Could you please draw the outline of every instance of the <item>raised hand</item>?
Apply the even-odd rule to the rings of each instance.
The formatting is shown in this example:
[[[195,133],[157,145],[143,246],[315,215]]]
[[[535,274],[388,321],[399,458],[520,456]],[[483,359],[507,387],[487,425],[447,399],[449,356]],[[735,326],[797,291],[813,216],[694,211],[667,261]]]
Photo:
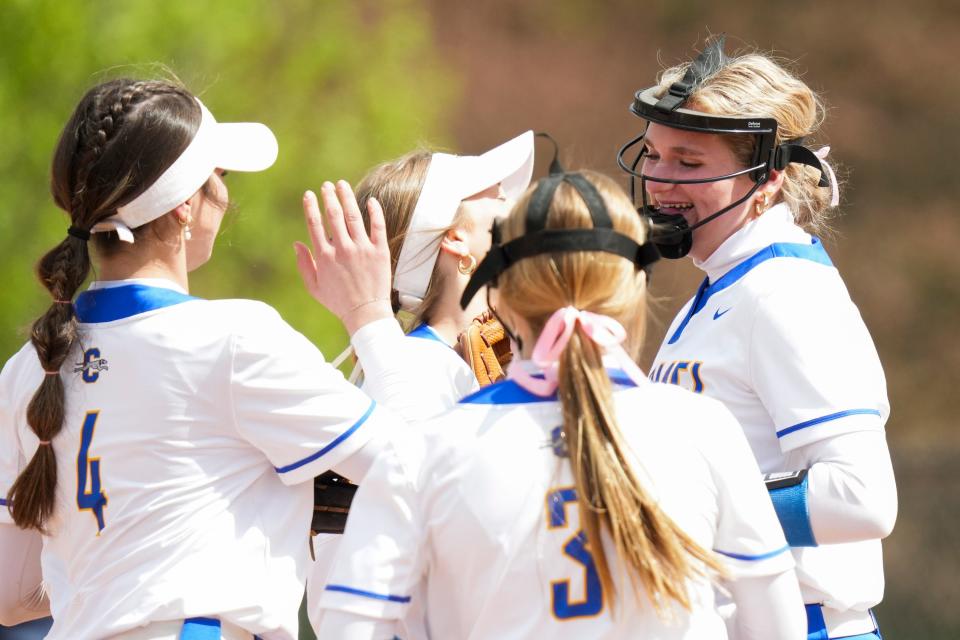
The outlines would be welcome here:
[[[326,181],[321,188],[321,197],[327,222],[325,230],[316,194],[311,191],[305,193],[303,199],[303,211],[314,252],[301,242],[294,243],[298,269],[309,293],[341,320],[350,335],[363,326],[378,319],[393,317],[390,301],[391,280],[389,251],[382,208],[376,200],[371,198],[366,204],[370,222],[370,234],[367,234],[356,198],[349,183],[340,179],[336,186]]]

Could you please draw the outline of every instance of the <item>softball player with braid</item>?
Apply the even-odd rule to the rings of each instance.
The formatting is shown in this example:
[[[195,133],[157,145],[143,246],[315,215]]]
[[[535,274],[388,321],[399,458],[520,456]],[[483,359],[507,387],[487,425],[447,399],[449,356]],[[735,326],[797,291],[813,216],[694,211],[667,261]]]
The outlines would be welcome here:
[[[881,539],[891,532],[897,512],[896,490],[884,429],[889,410],[883,371],[873,342],[837,271],[819,240],[806,231],[822,228],[828,210],[839,202],[836,179],[826,160],[827,146],[814,153],[807,145],[823,117],[819,99],[803,82],[765,55],[725,56],[722,38],[711,42],[695,61],[666,70],[655,86],[637,92],[631,111],[648,122],[646,132],[621,150],[620,165],[640,180],[645,213],[655,224],[654,240],[667,258],[689,255],[706,276],[693,299],[684,306],[670,326],[649,375],[653,381],[678,385],[722,401],[739,420],[758,462],[795,557],[807,612],[809,639],[878,638],[880,634],[870,610],[883,596]],[[642,150],[631,163],[625,160],[627,148],[642,143]]]
[[[0,379],[0,547],[5,618],[16,621],[53,613],[52,639],[296,638],[305,575],[313,477],[331,468],[360,478],[378,446],[378,432],[391,421],[383,410],[343,378],[304,337],[293,330],[266,304],[244,300],[204,300],[188,295],[188,273],[208,261],[227,202],[226,171],[260,171],[272,165],[277,153],[276,139],[264,124],[219,124],[203,104],[184,89],[167,83],[115,80],[94,87],[83,97],[64,129],[53,160],[52,187],[55,202],[71,216],[67,237],[40,260],[37,273],[52,297],[50,308],[34,323],[30,342],[4,366]],[[351,316],[361,323],[376,319],[390,307],[371,305]],[[99,279],[73,300],[89,271],[94,248]],[[25,601],[37,588],[39,562],[47,601]],[[386,253],[378,209],[371,224]]]
[[[324,596],[319,636],[349,640],[392,638],[411,611],[424,610],[429,638],[726,638],[726,628],[715,608],[711,578],[721,573],[742,610],[740,639],[802,639],[803,612],[791,557],[749,449],[736,423],[720,403],[677,389],[649,383],[620,343],[634,356],[639,347],[644,313],[644,268],[657,258],[627,197],[612,181],[597,174],[560,174],[550,176],[528,191],[494,233],[494,245],[469,283],[461,302],[465,306],[487,282],[495,286],[493,302],[506,327],[512,326],[524,360],[511,365],[510,377],[462,400],[455,408],[402,435],[380,455],[359,488]]]

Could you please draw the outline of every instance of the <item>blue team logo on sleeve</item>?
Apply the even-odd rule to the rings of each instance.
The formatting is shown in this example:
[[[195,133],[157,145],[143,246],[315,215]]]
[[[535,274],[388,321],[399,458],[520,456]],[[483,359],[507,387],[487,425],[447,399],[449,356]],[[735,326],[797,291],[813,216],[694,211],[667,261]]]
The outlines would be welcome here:
[[[74,373],[82,373],[82,378],[85,383],[95,383],[99,378],[100,372],[108,370],[108,364],[107,360],[101,357],[101,351],[97,348],[91,348],[84,351],[83,361],[76,364],[74,369]]]

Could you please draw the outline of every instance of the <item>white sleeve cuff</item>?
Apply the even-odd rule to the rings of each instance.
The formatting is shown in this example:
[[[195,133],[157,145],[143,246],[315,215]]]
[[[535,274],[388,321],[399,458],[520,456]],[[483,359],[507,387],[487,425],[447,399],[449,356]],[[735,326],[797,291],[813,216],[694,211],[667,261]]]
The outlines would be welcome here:
[[[325,610],[325,616],[331,609],[379,619],[401,619],[413,597],[409,594],[367,590],[356,588],[343,584],[332,584],[328,583],[325,587],[320,600],[321,606]]]
[[[794,568],[795,561],[787,545],[762,553],[751,554],[731,552],[720,549],[713,549],[720,556],[731,575],[735,579],[775,575]]]
[[[321,449],[303,458],[274,468],[285,485],[293,485],[311,480],[315,477],[333,468],[341,469],[347,459],[364,448],[367,443],[378,437],[382,429],[388,429],[394,420],[391,414],[376,406],[375,402],[371,401],[366,413],[358,417],[356,421],[331,442]],[[370,455],[375,455],[378,449],[370,449]]]
[[[402,348],[405,336],[395,318],[385,318],[367,324],[356,331],[351,337],[351,342],[358,358],[364,369],[368,374],[377,372],[380,368],[391,364],[396,365],[396,355]]]
[[[794,449],[825,439],[848,433],[863,431],[883,431],[885,417],[879,408],[871,407],[855,407],[815,416],[803,420],[777,429],[776,434],[782,451],[786,453]]]

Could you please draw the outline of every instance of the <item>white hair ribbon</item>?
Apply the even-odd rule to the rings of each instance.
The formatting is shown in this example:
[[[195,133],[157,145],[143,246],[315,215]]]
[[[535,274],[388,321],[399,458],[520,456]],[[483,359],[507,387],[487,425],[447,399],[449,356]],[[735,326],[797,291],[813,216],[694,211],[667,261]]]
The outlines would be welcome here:
[[[134,236],[130,227],[126,225],[123,221],[116,217],[112,217],[97,223],[90,229],[91,233],[106,232],[115,231],[118,235],[120,240],[129,243],[134,243]]]
[[[827,172],[831,188],[831,194],[830,207],[836,207],[839,203],[839,187],[835,173],[831,166],[826,160],[826,158],[830,151],[830,146],[825,146],[813,153],[820,159],[822,165]]]
[[[626,332],[622,325],[611,317],[577,309],[572,305],[556,310],[547,322],[534,347],[531,359],[543,372],[543,378],[536,377],[528,372],[518,363],[510,369],[509,377],[517,382],[523,388],[539,396],[550,396],[558,386],[558,370],[560,357],[579,321],[586,335],[609,355],[614,357],[629,378],[639,385],[645,382],[646,378],[635,362],[620,346],[626,337]]]

